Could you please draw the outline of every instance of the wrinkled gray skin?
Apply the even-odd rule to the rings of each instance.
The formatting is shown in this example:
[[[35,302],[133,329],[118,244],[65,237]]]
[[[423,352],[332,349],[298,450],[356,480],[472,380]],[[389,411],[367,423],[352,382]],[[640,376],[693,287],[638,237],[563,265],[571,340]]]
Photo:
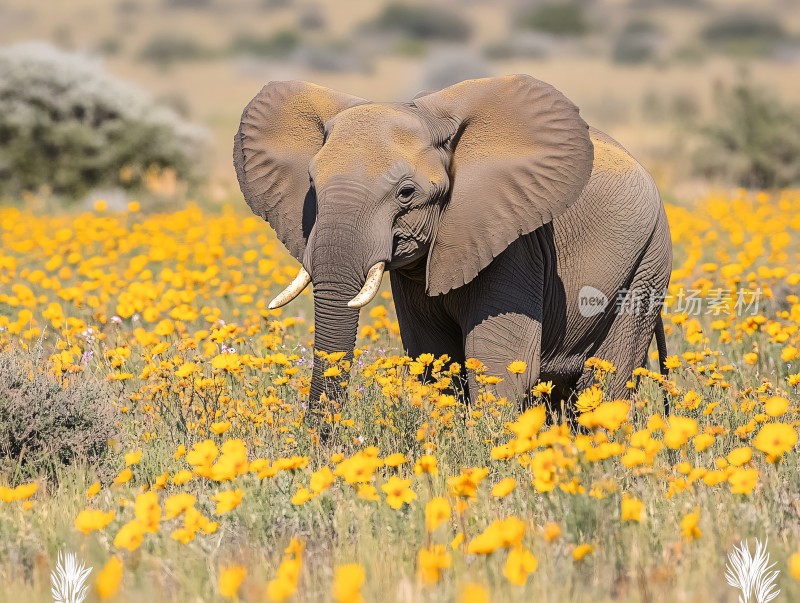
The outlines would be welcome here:
[[[623,397],[633,368],[643,365],[657,323],[671,268],[671,244],[666,216],[652,178],[616,141],[585,124],[576,107],[555,89],[526,75],[466,81],[402,104],[378,104],[303,82],[268,83],[246,108],[234,144],[234,161],[244,197],[255,213],[265,218],[313,278],[317,350],[353,353],[359,312],[346,304],[359,292],[372,265],[386,261],[404,345],[409,354],[447,354],[456,362],[475,357],[487,364],[490,374],[507,377],[497,386],[498,394],[515,398],[540,380],[553,380],[560,398],[592,382],[584,360],[593,355],[612,361],[618,368],[610,383],[610,396]],[[579,311],[579,293],[584,286],[595,287],[611,301],[606,311],[586,317]],[[338,385],[322,377],[325,362],[316,359],[310,400],[342,395]],[[626,289],[645,304],[637,311],[615,312],[614,297]],[[515,378],[504,369],[513,360],[527,361],[527,372]]]

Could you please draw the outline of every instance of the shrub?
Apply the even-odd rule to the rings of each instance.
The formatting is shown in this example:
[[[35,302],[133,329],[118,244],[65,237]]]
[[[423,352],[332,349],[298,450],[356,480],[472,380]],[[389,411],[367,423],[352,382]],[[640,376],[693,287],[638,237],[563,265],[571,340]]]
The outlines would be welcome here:
[[[363,57],[345,41],[330,41],[319,44],[311,44],[300,49],[297,54],[297,60],[299,64],[307,68],[317,71],[346,73],[347,72],[366,72],[369,67],[368,61]]]
[[[123,48],[120,39],[112,36],[101,40],[96,47],[96,52],[105,56],[116,56],[120,54]]]
[[[613,47],[612,54],[613,60],[619,63],[632,64],[643,63],[656,58],[659,42],[663,33],[656,25],[648,21],[635,20],[628,23],[620,33]]]
[[[285,30],[266,37],[259,37],[248,34],[241,34],[234,39],[231,44],[231,52],[238,54],[246,54],[258,56],[282,58],[286,57],[297,48],[300,42],[300,38],[297,33],[289,30]]]
[[[784,106],[770,94],[742,80],[729,89],[723,88],[719,90],[717,100],[719,119],[700,130],[705,142],[696,157],[696,170],[705,176],[733,179],[741,186],[756,188],[781,187],[800,184],[800,110]]]
[[[746,12],[738,12],[722,16],[708,24],[702,31],[702,38],[710,47],[736,54],[763,54],[771,52],[777,44],[785,39],[786,34],[782,26],[775,18],[765,15]]]
[[[212,0],[163,0],[164,6],[168,8],[183,9],[206,9],[210,8],[212,4]]]
[[[120,15],[131,15],[139,13],[143,8],[139,1],[140,0],[118,0],[115,6],[115,11]]]
[[[643,9],[662,8],[666,7],[674,9],[700,9],[700,10],[708,8],[707,0],[632,0],[631,5],[634,9]]]
[[[541,31],[559,36],[581,36],[589,32],[589,26],[584,13],[583,7],[574,3],[564,3],[559,2],[540,5],[523,12],[519,17],[518,24],[522,27]]]
[[[515,58],[530,58],[537,59],[546,58],[550,54],[553,45],[551,40],[547,40],[537,33],[530,31],[515,31],[510,35],[503,39],[493,43],[484,48],[483,53],[485,57],[491,60],[501,60]]]
[[[103,473],[109,439],[117,435],[114,411],[110,404],[111,393],[106,383],[95,381],[91,376],[84,374],[75,375],[62,382],[45,364],[34,357],[10,351],[0,352],[0,473],[11,476],[13,481],[21,481],[40,476],[52,478],[57,476],[60,468],[77,463],[83,463],[95,466]]]
[[[391,3],[386,5],[373,24],[378,30],[395,32],[414,39],[430,41],[451,41],[455,42],[464,41],[470,37],[471,29],[470,23],[457,14],[442,7],[410,5],[398,3]]]
[[[173,63],[181,61],[193,61],[211,58],[216,54],[211,50],[202,46],[193,39],[177,37],[170,35],[156,35],[148,41],[139,53],[139,58],[144,61],[151,62],[163,67],[167,67]]]
[[[487,62],[467,52],[439,52],[427,61],[423,71],[422,87],[426,90],[437,90],[454,84],[464,80],[493,76],[492,68]]]
[[[80,55],[65,53],[45,44],[28,44],[0,50],[0,197],[10,197],[47,186],[59,195],[75,198],[97,187],[140,188],[145,172],[152,167],[173,170],[181,180],[192,180],[196,173],[196,160],[204,138],[202,130],[185,123],[171,110],[152,101],[143,92],[111,77],[94,61]],[[125,168],[125,179],[119,173]]]
[[[326,19],[322,9],[319,5],[313,4],[306,4],[301,10],[298,20],[298,26],[304,30],[323,30],[326,26]]]

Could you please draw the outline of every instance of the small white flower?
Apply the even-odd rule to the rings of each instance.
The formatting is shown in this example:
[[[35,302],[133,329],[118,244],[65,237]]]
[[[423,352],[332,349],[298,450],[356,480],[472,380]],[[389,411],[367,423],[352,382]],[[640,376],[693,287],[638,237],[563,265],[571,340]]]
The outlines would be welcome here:
[[[111,322],[115,324],[121,324],[122,322],[122,318],[116,315],[115,315],[111,317]]]

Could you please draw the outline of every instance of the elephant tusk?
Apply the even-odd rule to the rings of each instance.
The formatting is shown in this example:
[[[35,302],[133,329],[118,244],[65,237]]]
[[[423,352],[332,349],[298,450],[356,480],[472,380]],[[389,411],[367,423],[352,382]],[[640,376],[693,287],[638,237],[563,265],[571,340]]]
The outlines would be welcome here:
[[[297,275],[291,283],[269,303],[269,309],[272,310],[284,306],[297,297],[308,285],[311,281],[311,276],[302,266]]]
[[[370,269],[367,275],[365,284],[360,291],[347,305],[352,308],[361,308],[370,302],[376,295],[379,289],[385,266],[385,262],[379,262]]]

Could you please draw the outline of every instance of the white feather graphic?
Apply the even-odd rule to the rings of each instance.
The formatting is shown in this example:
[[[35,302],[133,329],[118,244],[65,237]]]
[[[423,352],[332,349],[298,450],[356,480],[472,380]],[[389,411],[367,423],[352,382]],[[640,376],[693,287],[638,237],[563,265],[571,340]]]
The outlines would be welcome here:
[[[51,593],[55,603],[83,603],[88,595],[88,587],[85,583],[92,570],[91,566],[87,568],[84,563],[78,561],[77,556],[73,553],[63,554],[59,551],[55,570],[51,572]]]
[[[772,570],[776,563],[769,564],[770,557],[767,551],[767,541],[762,544],[757,538],[755,554],[751,556],[747,540],[741,542],[739,547],[734,546],[734,550],[729,554],[726,566],[726,579],[729,585],[740,590],[739,603],[768,603],[777,597],[780,593],[775,583],[779,570]]]

